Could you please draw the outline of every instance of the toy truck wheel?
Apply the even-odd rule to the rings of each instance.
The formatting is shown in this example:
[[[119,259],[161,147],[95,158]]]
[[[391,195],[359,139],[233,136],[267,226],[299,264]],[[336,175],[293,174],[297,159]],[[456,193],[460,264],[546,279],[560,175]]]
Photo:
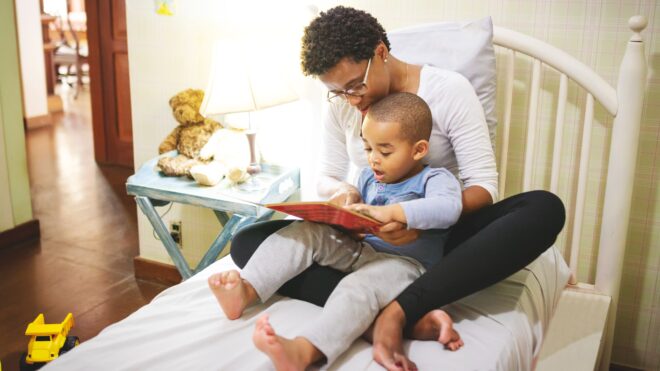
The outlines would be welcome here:
[[[66,340],[60,351],[60,355],[61,355],[69,351],[79,344],[79,338],[76,336],[67,336]]]
[[[20,371],[31,371],[36,370],[43,366],[45,364],[41,363],[28,364],[26,360],[27,354],[28,353],[24,352],[23,352],[20,357],[19,366]]]

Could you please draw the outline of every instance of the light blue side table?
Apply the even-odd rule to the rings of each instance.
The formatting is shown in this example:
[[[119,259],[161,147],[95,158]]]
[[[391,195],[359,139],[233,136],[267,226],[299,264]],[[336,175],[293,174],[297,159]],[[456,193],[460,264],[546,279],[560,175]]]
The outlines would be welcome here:
[[[128,178],[126,185],[128,194],[135,196],[136,201],[141,210],[147,217],[184,280],[213,263],[221,253],[236,232],[241,228],[256,222],[269,219],[274,211],[258,206],[260,204],[284,202],[300,188],[299,169],[263,164],[261,173],[254,175],[254,182],[262,186],[257,188],[252,181],[232,187],[209,187],[201,186],[186,177],[165,177],[156,170],[157,157],[147,162],[133,175]],[[173,202],[204,207],[213,209],[223,228],[206,252],[196,268],[192,268],[188,265],[154,206],[163,206]],[[171,156],[176,153],[167,153]]]

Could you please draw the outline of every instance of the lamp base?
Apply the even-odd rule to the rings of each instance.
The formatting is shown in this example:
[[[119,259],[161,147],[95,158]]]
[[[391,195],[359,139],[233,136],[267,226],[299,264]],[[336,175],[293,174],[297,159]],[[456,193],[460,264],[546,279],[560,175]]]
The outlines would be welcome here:
[[[257,158],[256,132],[251,130],[246,133],[250,149],[250,164],[247,168],[247,172],[252,175],[261,172],[261,167]]]
[[[252,130],[248,130],[246,133],[250,149],[250,163],[247,168],[247,172],[250,176],[248,180],[242,185],[241,189],[248,191],[258,191],[263,190],[266,186],[266,184],[257,178],[257,174],[261,173],[262,169],[257,158],[256,131]]]
[[[252,175],[257,174],[261,172],[261,168],[260,164],[256,163],[251,163],[247,168],[247,170],[248,174]]]

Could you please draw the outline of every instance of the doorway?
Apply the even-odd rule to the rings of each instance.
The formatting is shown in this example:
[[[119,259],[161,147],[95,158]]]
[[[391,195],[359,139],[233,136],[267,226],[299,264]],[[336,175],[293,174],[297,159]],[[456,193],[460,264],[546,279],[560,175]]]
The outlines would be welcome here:
[[[47,87],[49,95],[57,93],[61,99],[64,111],[72,104],[80,105],[81,101],[90,101],[93,131],[94,155],[96,162],[102,165],[112,165],[133,169],[133,154],[132,133],[125,5],[124,0],[41,0],[43,13],[42,17]]]

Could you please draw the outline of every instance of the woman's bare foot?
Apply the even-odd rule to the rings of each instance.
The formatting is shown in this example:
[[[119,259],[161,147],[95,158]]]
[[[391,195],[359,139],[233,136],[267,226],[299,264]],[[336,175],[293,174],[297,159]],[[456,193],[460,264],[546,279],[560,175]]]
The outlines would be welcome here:
[[[405,322],[405,315],[402,309],[398,303],[394,301],[384,309],[377,318],[374,324],[373,333],[373,352],[374,360],[389,371],[413,371],[417,370],[417,366],[404,355],[402,343],[403,329]]]
[[[417,322],[414,327],[411,335],[413,339],[422,340],[436,340],[450,350],[455,351],[464,345],[464,343],[459,334],[453,327],[453,320],[444,310],[437,309],[428,313]]]
[[[209,287],[213,293],[228,319],[232,320],[240,318],[245,308],[257,300],[257,294],[253,287],[246,281],[241,279],[239,271],[231,270],[212,275],[208,279],[208,283]]]
[[[315,361],[321,358],[321,353],[307,340],[299,337],[292,340],[281,337],[277,335],[268,320],[267,313],[258,319],[253,334],[253,341],[256,347],[270,358],[274,365],[277,371],[292,371],[303,370]]]

